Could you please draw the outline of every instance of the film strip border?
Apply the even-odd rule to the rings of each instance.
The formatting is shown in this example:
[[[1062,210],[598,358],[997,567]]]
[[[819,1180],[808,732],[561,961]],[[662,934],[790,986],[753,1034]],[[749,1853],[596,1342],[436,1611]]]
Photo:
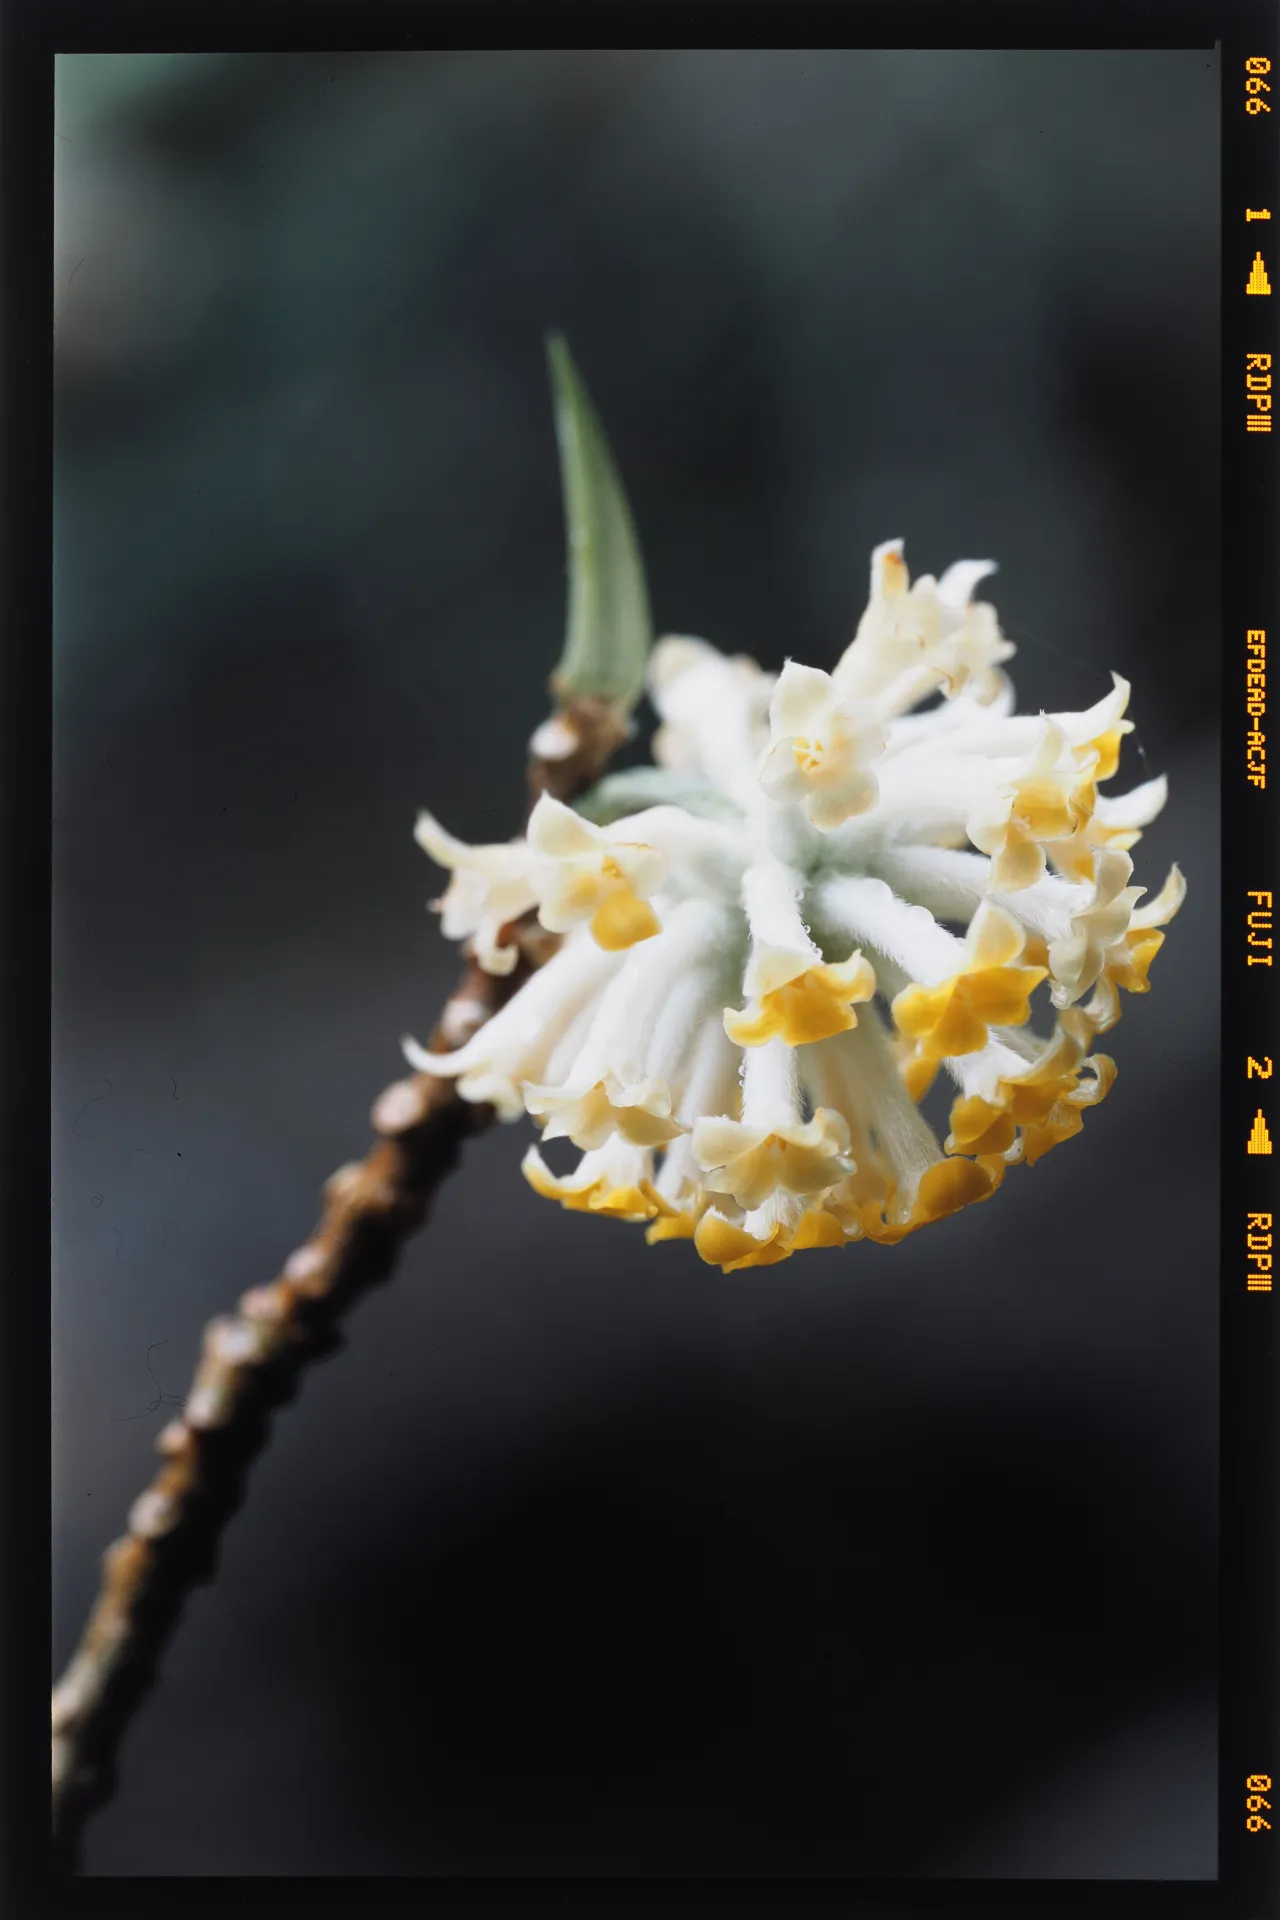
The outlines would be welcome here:
[[[1280,957],[1276,932],[1280,887],[1276,827],[1280,758],[1272,716],[1280,701],[1268,669],[1280,629],[1280,500],[1275,398],[1280,367],[1280,60],[1276,10],[1243,8],[1222,41],[1223,614],[1222,1119],[1222,1701],[1220,1751],[1220,1858],[1222,1879],[1247,1912],[1272,1911],[1280,1874],[1280,1820],[1271,1781],[1280,1776],[1277,1542],[1280,1507],[1276,1273],[1280,1112]]]

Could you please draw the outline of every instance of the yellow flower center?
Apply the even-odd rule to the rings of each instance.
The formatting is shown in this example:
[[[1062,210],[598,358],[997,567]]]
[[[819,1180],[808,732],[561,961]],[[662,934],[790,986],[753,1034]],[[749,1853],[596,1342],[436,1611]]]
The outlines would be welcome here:
[[[822,742],[798,737],[792,740],[792,750],[797,766],[802,774],[811,776],[819,771],[823,765],[825,750]]]

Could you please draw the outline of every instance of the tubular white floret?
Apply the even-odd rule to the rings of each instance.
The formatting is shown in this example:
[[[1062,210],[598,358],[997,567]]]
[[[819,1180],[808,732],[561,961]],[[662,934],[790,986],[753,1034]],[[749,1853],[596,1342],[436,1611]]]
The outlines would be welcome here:
[[[994,1193],[1007,1171],[1072,1136],[1114,1082],[1114,1064],[1093,1045],[1119,1019],[1119,991],[1146,992],[1150,965],[1186,892],[1178,868],[1144,907],[1130,853],[1168,796],[1163,776],[1114,797],[1098,790],[1116,772],[1130,691],[1124,679],[1084,711],[1018,716],[1004,664],[1013,653],[991,606],[972,597],[992,563],[969,560],[911,583],[898,540],[875,550],[869,607],[831,674],[790,660],[776,678],[697,639],[667,637],[653,651],[648,682],[659,717],[654,769],[625,776],[624,792],[662,802],[602,826],[544,796],[520,841],[472,849],[422,814],[418,842],[452,877],[439,906],[446,934],[467,941],[488,971],[512,969],[511,923],[531,912],[562,946],[470,1041],[451,1053],[404,1045],[419,1070],[455,1078],[463,1098],[492,1102],[507,1120],[528,1112],[549,1140],[568,1139],[583,1155],[572,1172],[556,1176],[532,1147],[523,1168],[534,1189],[572,1209],[647,1222],[649,1239],[692,1238],[700,1255],[728,1272],[863,1238],[888,1243]],[[956,1091],[942,1138],[919,1107],[940,1071]],[[1031,1024],[1039,990],[1052,1032]]]

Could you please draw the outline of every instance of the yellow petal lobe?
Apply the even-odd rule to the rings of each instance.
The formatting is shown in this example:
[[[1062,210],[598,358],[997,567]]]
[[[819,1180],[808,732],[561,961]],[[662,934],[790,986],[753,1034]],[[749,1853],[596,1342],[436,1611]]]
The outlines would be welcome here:
[[[674,1211],[660,1216],[646,1229],[646,1242],[652,1245],[669,1240],[693,1239],[697,1229],[698,1217],[693,1211]]]
[[[841,1246],[846,1245],[848,1236],[836,1218],[823,1208],[807,1209],[802,1216],[791,1242],[791,1251],[796,1252],[813,1248]]]
[[[599,946],[609,952],[622,951],[661,932],[661,924],[649,904],[639,899],[629,886],[622,884],[608,894],[591,918],[590,931]]]
[[[1092,778],[1095,782],[1102,782],[1111,778],[1118,771],[1122,737],[1129,730],[1131,723],[1127,723],[1123,726],[1116,726],[1100,736],[1090,744],[1092,750],[1098,753],[1098,763],[1093,771]]]
[[[795,979],[762,995],[759,1001],[740,1011],[726,1009],[724,1016],[725,1032],[734,1044],[744,1047],[761,1045],[778,1036],[791,1048],[817,1042],[853,1029],[858,1022],[852,1006],[872,999],[876,985],[874,970],[861,954],[854,954],[848,961],[811,967]]]
[[[1046,968],[997,965],[961,974],[931,989],[916,984],[903,990],[892,1002],[892,1012],[899,1030],[917,1043],[918,1052],[933,1060],[975,1052],[987,1045],[989,1026],[1022,1026],[1030,1017],[1030,994],[1047,976]]]
[[[752,1266],[775,1264],[789,1257],[791,1248],[784,1242],[780,1226],[764,1241],[758,1240],[744,1230],[733,1225],[716,1212],[707,1212],[699,1224],[694,1237],[696,1249],[704,1261],[719,1266],[726,1273]]]

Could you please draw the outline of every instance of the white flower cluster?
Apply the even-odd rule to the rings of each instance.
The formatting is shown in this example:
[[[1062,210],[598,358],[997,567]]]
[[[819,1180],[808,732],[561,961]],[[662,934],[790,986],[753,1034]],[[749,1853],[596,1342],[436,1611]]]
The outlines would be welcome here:
[[[524,1112],[583,1154],[573,1172],[557,1177],[532,1148],[523,1169],[537,1191],[570,1207],[649,1223],[649,1240],[691,1236],[701,1256],[727,1271],[865,1237],[886,1243],[992,1193],[1010,1167],[1081,1131],[1083,1111],[1110,1090],[1115,1065],[1091,1046],[1119,1017],[1118,987],[1139,993],[1186,887],[1176,866],[1156,899],[1139,908],[1129,851],[1167,798],[1163,777],[1115,798],[1097,790],[1116,771],[1130,688],[1123,681],[1087,712],[1019,717],[1002,663],[1013,653],[990,606],[971,597],[991,564],[967,561],[911,583],[897,541],[873,554],[870,601],[851,644],[831,674],[789,660],[778,677],[687,637],[660,640],[651,658],[650,693],[661,720],[653,751],[681,803],[648,805],[601,826],[544,795],[516,843],[469,848],[422,814],[417,839],[453,876],[441,903],[445,933],[470,941],[482,967],[507,973],[516,957],[502,930],[532,909],[561,948],[463,1048],[437,1056],[406,1040],[407,1058],[512,1119]],[[955,1085],[948,1134],[941,1140],[919,1108],[941,1067]],[[1043,982],[1055,1019],[1049,1038],[1030,1030],[1031,996]]]

